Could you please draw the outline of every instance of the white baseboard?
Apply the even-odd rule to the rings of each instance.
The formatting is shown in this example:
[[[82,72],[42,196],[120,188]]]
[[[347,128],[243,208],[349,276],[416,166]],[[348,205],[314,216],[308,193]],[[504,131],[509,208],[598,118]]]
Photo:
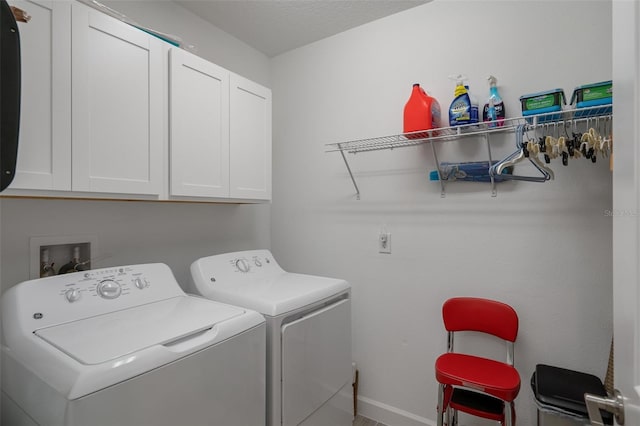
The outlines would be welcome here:
[[[436,426],[436,422],[406,411],[362,396],[358,396],[358,414],[362,416],[390,426]]]

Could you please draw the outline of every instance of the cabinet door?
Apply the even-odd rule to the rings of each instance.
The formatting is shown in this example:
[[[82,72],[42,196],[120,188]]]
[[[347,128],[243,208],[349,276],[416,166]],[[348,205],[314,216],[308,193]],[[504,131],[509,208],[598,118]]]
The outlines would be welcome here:
[[[70,68],[71,38],[71,9],[70,2],[62,1],[25,1],[9,0],[9,4],[22,9],[32,17],[28,23],[18,23],[21,43],[21,103],[19,141],[16,175],[10,189],[71,190],[71,72]]]
[[[162,42],[144,32],[81,4],[74,3],[72,9],[72,70],[73,74],[72,93],[72,190],[79,191],[136,194],[160,194],[162,186],[163,104],[163,87]]]
[[[267,200],[271,199],[271,154],[272,138],[271,134],[272,104],[272,99],[270,90],[235,74],[231,74],[230,107],[230,198],[241,198]]]
[[[229,71],[187,52],[173,48],[170,52],[170,188],[170,196],[216,197],[229,197]]]

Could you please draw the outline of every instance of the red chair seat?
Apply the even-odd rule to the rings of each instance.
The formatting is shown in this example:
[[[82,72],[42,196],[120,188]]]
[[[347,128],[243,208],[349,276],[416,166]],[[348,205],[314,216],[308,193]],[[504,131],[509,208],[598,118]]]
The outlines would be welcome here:
[[[513,401],[519,393],[520,385],[520,378],[516,369],[508,364],[489,359],[461,353],[446,353],[437,358],[435,365],[437,382],[445,385],[460,386],[478,390],[506,401]]]

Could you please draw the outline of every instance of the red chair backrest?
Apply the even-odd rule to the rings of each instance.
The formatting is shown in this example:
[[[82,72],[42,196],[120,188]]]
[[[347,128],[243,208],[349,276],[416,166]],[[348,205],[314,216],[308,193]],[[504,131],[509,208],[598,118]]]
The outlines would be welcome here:
[[[444,323],[446,330],[450,332],[461,331],[474,331],[487,333],[511,342],[515,342],[518,331],[518,316],[514,309],[510,306],[501,302],[481,298],[465,297],[458,297],[447,300],[444,304],[442,310]]]

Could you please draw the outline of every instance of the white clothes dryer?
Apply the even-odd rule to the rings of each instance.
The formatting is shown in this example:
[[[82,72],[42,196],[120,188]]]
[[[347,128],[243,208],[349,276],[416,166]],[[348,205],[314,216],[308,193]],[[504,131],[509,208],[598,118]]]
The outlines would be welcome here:
[[[352,405],[352,383],[350,285],[344,280],[285,272],[276,262],[269,250],[255,250],[216,255],[199,259],[191,265],[192,283],[195,292],[208,298],[258,311],[266,317],[267,327],[267,425],[272,426],[350,426],[353,420]]]
[[[2,425],[92,426],[259,425],[265,424],[265,319],[257,312],[185,294],[165,264],[145,264],[100,269],[26,281],[7,290],[2,297]]]

